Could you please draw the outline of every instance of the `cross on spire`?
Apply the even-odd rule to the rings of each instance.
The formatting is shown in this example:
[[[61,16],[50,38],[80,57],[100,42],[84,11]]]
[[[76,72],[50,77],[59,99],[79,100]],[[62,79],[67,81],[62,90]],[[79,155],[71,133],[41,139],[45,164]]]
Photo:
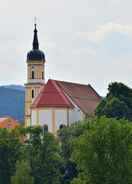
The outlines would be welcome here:
[[[34,28],[35,26],[34,32],[33,45],[33,50],[38,50],[39,48],[38,38],[37,33],[37,23],[36,25],[37,18],[35,16],[34,21]]]
[[[36,26],[37,22],[37,17],[35,15],[34,19],[34,23]]]

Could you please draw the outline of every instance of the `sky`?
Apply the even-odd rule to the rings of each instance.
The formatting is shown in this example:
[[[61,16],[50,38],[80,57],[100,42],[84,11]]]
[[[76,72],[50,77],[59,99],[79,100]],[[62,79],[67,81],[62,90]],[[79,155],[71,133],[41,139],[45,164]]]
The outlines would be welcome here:
[[[37,16],[38,33],[40,49],[44,51],[46,59],[45,75],[47,81],[49,78],[68,81],[87,84],[91,84],[100,95],[105,96],[107,92],[108,84],[115,81],[122,82],[132,88],[132,79],[130,78],[132,71],[132,0],[36,0],[11,0],[1,0],[0,11],[0,85],[15,84],[19,84],[24,85],[26,82],[26,58],[27,52],[31,50],[32,46],[34,23],[34,17]]]

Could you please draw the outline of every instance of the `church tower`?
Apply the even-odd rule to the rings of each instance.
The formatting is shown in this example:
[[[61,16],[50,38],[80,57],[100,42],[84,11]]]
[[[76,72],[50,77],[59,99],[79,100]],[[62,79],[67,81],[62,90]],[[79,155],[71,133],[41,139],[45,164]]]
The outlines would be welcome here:
[[[35,23],[33,42],[32,50],[27,54],[27,82],[25,85],[25,126],[30,126],[31,124],[31,106],[33,101],[38,94],[42,85],[44,85],[45,81],[45,56],[43,52],[39,50],[39,43],[38,41],[37,28]]]

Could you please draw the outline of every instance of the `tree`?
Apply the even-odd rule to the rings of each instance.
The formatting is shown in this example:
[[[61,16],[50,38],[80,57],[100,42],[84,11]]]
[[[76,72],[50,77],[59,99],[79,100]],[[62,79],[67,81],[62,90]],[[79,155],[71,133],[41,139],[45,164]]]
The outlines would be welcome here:
[[[132,89],[131,89],[123,84],[115,82],[115,83],[110,84],[108,89],[108,93],[105,99],[102,100],[102,101],[99,105],[96,110],[96,114],[98,117],[103,116],[110,117],[114,117],[118,119],[124,118],[130,120],[132,120]]]
[[[14,176],[12,176],[11,181],[12,184],[34,184],[34,180],[32,176],[31,175],[31,168],[29,164],[30,163],[24,160],[21,161],[18,161],[16,164],[16,171]]]
[[[78,177],[73,180],[73,183],[92,184],[116,184],[118,183],[123,184],[127,184],[132,183],[132,126],[129,122],[124,120],[108,119],[103,117],[99,119],[95,119],[88,123],[89,125],[85,132],[75,140],[73,145],[74,147],[73,151],[72,156],[78,167],[79,173]]]
[[[10,131],[4,129],[0,129],[0,183],[3,184],[10,184],[10,180],[12,175],[14,174],[15,170],[15,166],[16,162],[19,158],[20,154],[20,150],[21,144],[20,145],[18,137],[14,136],[12,132],[8,132]]]
[[[73,178],[77,176],[77,170],[76,163],[72,160],[71,156],[73,151],[72,142],[72,141],[83,133],[85,129],[85,124],[81,123],[76,123],[69,127],[63,126],[62,126],[60,130],[58,132],[59,139],[61,144],[61,156],[63,159],[64,160],[63,167],[62,172],[63,170],[63,175],[62,184],[70,184],[73,179]]]
[[[61,170],[60,170],[62,163],[60,153],[60,148],[59,143],[55,137],[51,134],[46,131],[44,131],[39,127],[35,128],[32,128],[32,130],[30,130],[30,135],[28,147],[29,146],[28,152],[29,150],[29,154],[28,158],[31,165],[32,173],[32,174],[34,178],[34,183],[37,184],[59,184],[61,180]]]

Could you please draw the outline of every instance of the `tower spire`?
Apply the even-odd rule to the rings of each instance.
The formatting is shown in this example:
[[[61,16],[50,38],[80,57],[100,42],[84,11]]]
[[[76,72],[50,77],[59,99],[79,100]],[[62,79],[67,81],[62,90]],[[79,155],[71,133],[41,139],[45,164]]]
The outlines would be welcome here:
[[[38,31],[37,30],[36,17],[35,19],[34,28],[35,26],[34,31],[33,45],[33,50],[36,50],[37,49],[38,51],[39,47],[38,38],[37,33]]]

